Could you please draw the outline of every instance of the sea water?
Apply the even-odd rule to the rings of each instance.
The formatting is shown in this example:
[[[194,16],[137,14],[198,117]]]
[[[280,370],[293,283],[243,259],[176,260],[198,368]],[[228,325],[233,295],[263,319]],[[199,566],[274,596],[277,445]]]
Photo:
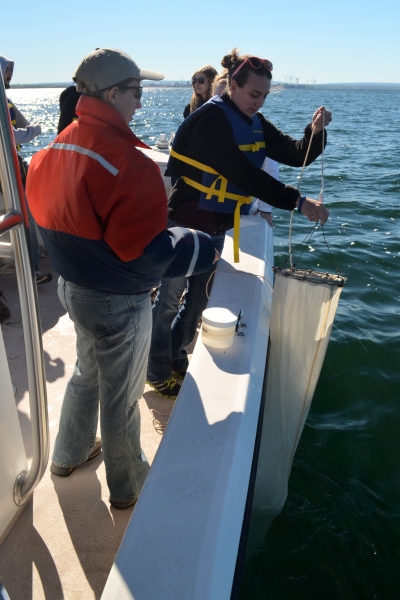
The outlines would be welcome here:
[[[242,600],[397,599],[400,595],[400,238],[400,91],[292,89],[269,95],[262,112],[283,131],[298,139],[318,106],[323,105],[333,111],[333,120],[328,129],[328,143],[325,154],[325,202],[331,213],[323,231],[319,226],[306,244],[301,243],[313,227],[302,215],[295,214],[293,228],[294,257],[299,267],[335,272],[337,268],[349,279],[342,293],[325,361],[306,425],[295,458],[290,478],[288,499],[282,512],[274,521],[260,544],[247,553],[241,591]],[[175,132],[182,119],[182,110],[191,97],[189,88],[144,88],[143,107],[134,117],[133,130],[147,144],[153,144],[160,133]],[[9,90],[9,95],[31,122],[41,122],[43,134],[22,150],[28,156],[44,146],[56,135],[60,89]],[[282,264],[288,257],[289,212],[274,209],[275,264]],[[306,170],[301,183],[301,193],[317,198],[321,187],[321,158]],[[301,171],[281,165],[281,180],[296,185]]]

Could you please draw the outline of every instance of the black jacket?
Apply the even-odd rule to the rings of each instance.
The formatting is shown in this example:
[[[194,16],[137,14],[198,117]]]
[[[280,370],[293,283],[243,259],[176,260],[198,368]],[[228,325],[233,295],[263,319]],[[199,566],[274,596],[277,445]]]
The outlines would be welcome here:
[[[180,153],[211,167],[249,195],[256,197],[275,207],[292,211],[299,195],[298,190],[293,186],[284,184],[252,164],[239,149],[234,140],[231,124],[219,108],[211,104],[207,104],[191,114],[180,126],[174,140],[173,149]],[[168,217],[180,225],[201,230],[210,234],[225,231],[233,227],[233,214],[219,213],[197,209],[199,192],[181,179],[177,179],[170,195]],[[260,113],[257,113],[264,132],[267,156],[281,163],[294,167],[302,167],[311,135],[311,125],[307,125],[303,138],[299,140],[295,140],[278,129]],[[201,182],[201,171],[170,156],[165,175],[175,178],[184,176]],[[322,132],[314,135],[306,165],[313,162],[322,152]],[[225,93],[221,98],[228,103],[251,125],[251,119],[242,113]]]
[[[59,134],[75,119],[79,119],[75,112],[76,105],[81,95],[76,89],[76,85],[72,85],[64,90],[61,94],[59,100],[60,110],[60,114],[57,133]]]
[[[183,112],[184,119],[186,119],[191,113],[190,108],[190,104],[192,103],[190,103],[186,105]],[[200,108],[205,102],[203,99],[202,102],[199,106],[198,108]]]

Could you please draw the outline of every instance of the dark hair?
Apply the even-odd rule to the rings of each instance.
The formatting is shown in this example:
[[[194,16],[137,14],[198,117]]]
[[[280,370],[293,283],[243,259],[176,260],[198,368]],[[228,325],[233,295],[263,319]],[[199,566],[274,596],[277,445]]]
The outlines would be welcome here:
[[[196,70],[192,76],[192,79],[196,73],[203,73],[205,77],[209,82],[209,88],[207,92],[207,96],[205,100],[200,95],[195,92],[194,91],[190,101],[190,112],[192,112],[201,106],[212,97],[212,86],[214,79],[217,75],[217,71],[210,65],[206,65]]]
[[[129,86],[133,80],[131,77],[125,80],[107,87],[101,90],[89,91],[85,89],[85,85],[78,81],[77,82],[77,92],[81,92],[85,95],[99,99],[102,99],[103,91],[110,90],[115,87],[119,87],[122,93],[126,93],[127,89],[124,89],[125,86]]]
[[[228,70],[227,78],[229,87],[230,87],[232,80],[232,76],[244,60],[253,56],[250,54],[239,56],[239,51],[237,48],[233,48],[230,54],[224,56],[221,61],[221,65]],[[265,76],[269,79],[272,79],[272,74],[270,70],[266,68],[264,64],[261,64],[260,68],[253,68],[249,61],[246,63],[238,72],[234,77],[234,81],[236,81],[239,87],[243,87],[247,81],[250,73],[254,73],[259,76]]]

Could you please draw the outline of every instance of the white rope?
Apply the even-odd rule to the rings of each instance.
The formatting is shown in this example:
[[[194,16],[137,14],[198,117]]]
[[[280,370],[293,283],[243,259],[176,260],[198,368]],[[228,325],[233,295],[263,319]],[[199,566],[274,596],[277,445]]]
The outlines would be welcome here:
[[[269,284],[272,290],[273,288],[273,283],[266,278],[262,275],[258,275],[241,270],[238,269],[234,271],[224,271],[220,268],[218,271],[218,276],[225,274],[230,275],[228,276],[239,274],[243,274],[251,276],[251,277],[255,277]],[[206,295],[208,300],[210,297],[210,292],[208,288],[213,276],[217,273],[215,269],[210,276],[207,282],[206,287]]]
[[[305,158],[302,169],[301,174],[299,178],[297,186],[297,190],[299,191],[300,184],[303,176],[310,149],[312,141],[314,134],[314,127],[313,127]],[[292,237],[292,230],[293,214],[295,209],[293,209],[291,213],[289,229],[289,251],[290,265],[292,269],[293,267],[292,256],[292,245],[291,241]]]
[[[154,409],[150,409],[153,418],[152,423],[157,433],[161,435],[163,434],[167,426],[170,415],[170,413],[163,413]],[[160,420],[157,416],[156,418],[156,414],[167,418]]]
[[[325,134],[324,127],[324,113],[323,111],[322,120],[323,118],[322,141],[322,163],[321,184],[321,190],[319,196],[319,200],[320,202],[324,202],[324,144],[324,138]]]
[[[292,253],[292,226],[294,210],[295,210],[294,208],[291,212],[290,218],[289,231],[289,242],[288,240],[289,247],[289,251],[290,267],[293,268]]]
[[[322,134],[322,167],[321,190],[319,195],[319,199],[322,203],[324,199],[324,111],[322,114],[323,123]],[[289,247],[289,251],[290,267],[293,268],[292,255],[292,229],[293,215],[295,208],[291,212],[289,228],[289,238],[288,243]],[[314,127],[313,127],[305,159],[303,165],[302,170],[297,186],[297,190],[299,191],[300,184],[302,179],[308,157],[312,141],[314,134]]]

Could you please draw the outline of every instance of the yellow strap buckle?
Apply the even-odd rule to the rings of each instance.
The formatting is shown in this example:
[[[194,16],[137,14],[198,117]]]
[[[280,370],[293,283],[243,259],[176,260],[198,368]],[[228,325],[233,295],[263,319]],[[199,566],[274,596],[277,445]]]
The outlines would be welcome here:
[[[214,181],[210,187],[205,199],[210,200],[215,194],[218,198],[218,202],[223,203],[226,197],[227,184],[228,182],[226,178],[219,176]],[[218,181],[220,181],[220,185],[219,189],[216,189],[216,185]]]
[[[239,149],[243,151],[245,151],[258,152],[261,148],[265,148],[266,147],[265,142],[256,142],[252,144],[243,145],[239,145]]]

